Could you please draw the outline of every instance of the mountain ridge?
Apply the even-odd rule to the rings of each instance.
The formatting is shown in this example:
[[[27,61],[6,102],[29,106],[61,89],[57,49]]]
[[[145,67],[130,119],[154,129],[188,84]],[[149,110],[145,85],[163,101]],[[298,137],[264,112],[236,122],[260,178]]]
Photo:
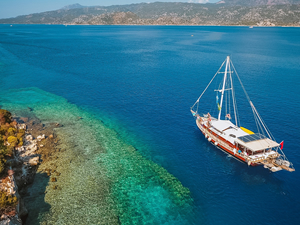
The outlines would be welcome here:
[[[218,2],[217,3],[217,4],[222,2],[223,4],[232,5],[239,6],[237,5],[248,6],[252,6],[273,5],[277,5],[294,4],[299,4],[300,1],[298,0],[222,0]]]
[[[0,23],[7,24],[70,24],[74,25],[78,24],[97,25],[161,25],[258,25],[269,26],[273,25],[280,26],[300,26],[300,4],[285,4],[265,5],[253,6],[237,5],[242,0],[227,0],[227,2],[222,4],[209,3],[205,4],[192,3],[170,2],[141,3],[135,4],[107,6],[84,6],[77,4],[57,10],[20,16],[14,18],[0,19]],[[295,0],[249,0],[252,4],[260,2],[277,2],[285,1],[292,2]],[[230,5],[228,2],[235,2],[235,5]]]

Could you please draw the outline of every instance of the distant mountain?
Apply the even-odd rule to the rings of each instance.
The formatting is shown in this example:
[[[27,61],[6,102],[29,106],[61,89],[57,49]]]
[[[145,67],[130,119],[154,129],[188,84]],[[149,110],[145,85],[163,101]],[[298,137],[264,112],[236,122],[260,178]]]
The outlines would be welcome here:
[[[33,14],[6,19],[0,19],[0,23],[13,24],[89,24],[93,25],[102,24],[108,25],[109,24],[156,25],[257,25],[270,26],[274,25],[281,26],[300,26],[300,4],[290,4],[291,2],[300,2],[293,0],[250,0],[245,1],[239,0],[222,0],[226,3],[212,4],[213,3],[206,4],[171,2],[142,3],[138,4],[122,5],[109,6],[105,7],[101,6],[86,7],[78,4],[72,5],[59,10]],[[285,4],[273,5],[270,3],[275,2],[279,3],[284,1],[288,1],[289,4]],[[249,3],[258,4],[260,1],[264,5],[246,5]],[[243,5],[237,5],[240,3],[246,3]]]
[[[67,10],[80,8],[84,8],[87,6],[83,6],[77,3],[75,4],[68,5],[62,8],[63,10]]]

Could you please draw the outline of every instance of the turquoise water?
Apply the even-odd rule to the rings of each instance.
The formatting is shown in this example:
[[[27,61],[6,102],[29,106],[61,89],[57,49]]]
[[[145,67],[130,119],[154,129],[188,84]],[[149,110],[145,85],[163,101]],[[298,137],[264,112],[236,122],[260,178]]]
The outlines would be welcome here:
[[[78,220],[85,224],[79,216],[89,212],[93,215],[101,215],[101,203],[107,202],[116,207],[106,209],[112,221],[128,221],[130,213],[117,210],[129,207],[133,208],[132,224],[147,220],[151,224],[165,224],[167,220],[172,224],[299,224],[300,220],[297,216],[299,209],[299,152],[295,140],[299,139],[298,128],[299,121],[297,113],[300,105],[299,94],[300,30],[296,28],[199,27],[155,26],[67,26],[27,25],[0,25],[0,71],[1,105],[15,108],[33,105],[34,111],[47,122],[62,118],[71,127],[65,126],[59,133],[73,132],[71,137],[66,137],[70,146],[75,141],[80,140],[75,152],[87,156],[72,160],[78,168],[67,161],[71,156],[67,150],[63,165],[76,170],[80,177],[89,177],[85,183],[79,179],[68,181],[72,174],[67,172],[58,182],[65,186],[58,195],[72,200],[71,205],[66,201],[58,202],[53,200],[50,186],[45,188],[50,191],[45,196],[44,209],[39,220],[60,221],[65,222],[78,212]],[[198,130],[188,109],[198,97],[228,54],[232,60],[254,104],[277,140],[285,140],[284,150],[288,158],[293,162],[296,169],[294,173],[281,172],[274,174],[259,167],[249,168],[224,154],[206,142]],[[176,179],[159,176],[161,168],[156,165],[162,166],[190,190],[193,201],[183,206],[175,195]],[[104,179],[111,198],[99,200],[82,195],[82,190],[97,190],[96,196],[107,196],[95,188]],[[247,119],[249,115],[242,101],[239,110],[243,127],[253,129]],[[123,172],[132,170],[136,181]],[[104,221],[91,216],[91,224]],[[101,136],[102,132],[98,132],[98,125],[107,135],[105,140]],[[144,163],[137,169],[140,157]],[[163,180],[172,180],[171,184],[164,184]],[[80,199],[88,199],[79,207]],[[83,140],[81,128],[86,131]],[[75,123],[77,116],[84,118]],[[100,176],[101,171],[105,171],[105,176]],[[115,155],[115,148],[120,153]],[[114,202],[115,198],[121,201]]]

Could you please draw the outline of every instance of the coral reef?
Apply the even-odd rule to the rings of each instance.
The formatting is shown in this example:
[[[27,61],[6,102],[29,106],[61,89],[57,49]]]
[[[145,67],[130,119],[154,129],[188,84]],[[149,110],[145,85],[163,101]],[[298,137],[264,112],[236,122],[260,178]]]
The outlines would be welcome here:
[[[180,181],[160,166],[147,159],[131,145],[120,138],[116,131],[104,125],[101,119],[96,117],[88,111],[83,110],[60,97],[35,88],[29,88],[11,91],[4,100],[0,98],[4,107],[17,114],[27,118],[27,129],[31,135],[25,133],[23,147],[16,147],[18,157],[24,159],[30,156],[31,160],[14,173],[19,187],[24,188],[26,182],[32,182],[29,178],[34,167],[36,172],[32,185],[26,189],[24,200],[29,213],[26,222],[30,224],[145,224],[190,224],[188,217],[192,213],[193,205],[189,190],[182,185]],[[37,167],[32,166],[33,158],[39,156],[41,164]],[[22,95],[22,104],[12,101]],[[16,159],[15,164],[20,164]]]

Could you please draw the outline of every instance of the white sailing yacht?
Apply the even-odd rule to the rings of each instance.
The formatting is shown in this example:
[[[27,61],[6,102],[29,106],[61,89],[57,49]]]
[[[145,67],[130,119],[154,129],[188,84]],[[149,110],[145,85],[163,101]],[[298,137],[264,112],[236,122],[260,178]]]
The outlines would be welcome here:
[[[228,56],[203,92],[191,108],[191,111],[196,120],[196,124],[207,140],[223,151],[231,155],[237,159],[248,164],[250,166],[262,165],[273,172],[279,171],[283,169],[291,172],[295,170],[292,164],[285,155],[282,150],[283,146],[283,142],[277,143],[269,130],[257,111],[250,99],[231,61],[229,56]],[[257,132],[255,133],[239,125],[238,114],[233,83],[233,74],[236,75],[249,102],[253,113],[257,129]],[[199,103],[201,98],[217,75],[223,74],[222,82],[219,89],[215,90],[217,94],[217,101],[218,115],[216,119],[208,113],[204,114],[199,113]],[[226,105],[225,98],[229,103],[231,102],[232,107]],[[233,116],[228,110],[228,108],[233,108]],[[224,72],[220,72],[224,66],[225,64],[225,68]],[[219,103],[219,94],[221,95]]]

